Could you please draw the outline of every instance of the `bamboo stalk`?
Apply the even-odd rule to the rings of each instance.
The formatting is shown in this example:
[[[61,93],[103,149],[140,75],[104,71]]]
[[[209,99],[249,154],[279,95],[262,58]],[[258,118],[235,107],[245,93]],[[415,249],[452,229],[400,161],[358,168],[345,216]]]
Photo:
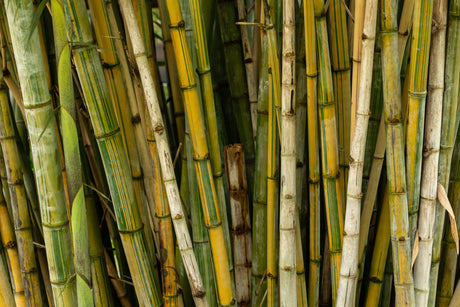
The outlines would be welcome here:
[[[308,288],[309,298],[308,302],[309,306],[314,307],[318,306],[319,300],[319,291],[321,256],[320,223],[320,171],[319,146],[317,107],[317,80],[318,72],[317,68],[315,30],[315,18],[314,5],[313,1],[304,1],[303,5],[303,9],[305,21],[305,43],[306,57],[307,107],[308,154],[308,169],[310,220],[310,233],[309,240],[310,244],[309,263],[309,283]]]
[[[431,35],[431,24],[433,4],[433,0],[420,0],[415,1],[414,10],[412,38],[410,56],[412,65],[410,65],[410,82],[408,90],[406,136],[405,140],[406,148],[406,167],[409,219],[409,232],[412,243],[415,236],[420,199],[420,188],[422,161],[423,136],[425,117],[425,108],[427,92],[427,81],[429,66],[429,58]]]
[[[37,31],[33,32],[29,39],[30,26],[34,15],[32,1],[5,1],[5,7],[8,17],[13,46],[23,98],[30,139],[36,179],[41,211],[45,244],[47,248],[47,255],[51,282],[56,306],[61,306],[66,304],[75,305],[77,299],[73,264],[71,260],[72,249],[69,225],[65,203],[65,196],[62,181],[62,177],[59,160],[59,150],[57,144],[57,136],[53,125],[47,125],[47,119],[52,113],[51,101],[46,82],[46,74],[42,56],[36,48],[29,48],[40,44]]]
[[[347,203],[345,217],[344,234],[340,275],[340,279],[337,297],[337,304],[340,306],[353,306],[355,303],[356,285],[358,277],[359,243],[360,218],[362,195],[362,185],[364,158],[369,118],[372,78],[372,70],[375,42],[378,1],[367,1],[365,14],[366,18],[364,22],[362,40],[362,62],[360,66],[360,79],[358,91],[356,110],[356,119],[351,147],[349,177],[347,188]]]
[[[296,186],[295,182],[296,178],[296,149],[295,136],[296,120],[295,73],[295,5],[293,0],[285,0],[283,6],[282,78],[281,79],[282,88],[281,101],[281,133],[280,137],[281,141],[281,177],[280,200],[280,215],[279,236],[280,244],[279,248],[280,290],[280,302],[281,306],[293,306],[297,304],[296,270],[296,221],[297,203]]]
[[[456,0],[449,3],[448,20],[448,32],[446,56],[444,92],[443,101],[440,151],[437,181],[449,192],[449,182],[452,160],[453,148],[457,134],[459,118],[458,113],[460,109],[458,105],[459,100],[460,74],[460,58],[458,55],[458,46],[460,46],[460,21],[458,17],[460,13],[460,1]],[[436,299],[438,276],[441,257],[441,245],[444,226],[445,212],[443,207],[438,205],[436,212],[431,270],[430,276],[430,285],[429,306],[434,306]]]
[[[375,243],[372,254],[371,267],[369,273],[369,285],[367,292],[365,306],[368,307],[378,306],[381,299],[382,288],[383,284],[390,242],[390,217],[388,193],[386,188],[385,192],[381,212],[379,219]]]
[[[335,306],[336,299],[339,282],[343,229],[343,209],[341,185],[338,179],[339,175],[339,159],[336,116],[331,65],[329,58],[329,50],[325,17],[322,13],[324,9],[324,2],[315,0],[315,14],[316,36],[318,66],[319,70],[318,99],[318,106],[321,148],[322,172],[322,176],[325,195],[327,221],[329,237],[329,245],[331,257],[332,295],[333,305]]]
[[[10,192],[14,228],[17,241],[17,247],[19,254],[19,262],[21,270],[25,297],[28,306],[40,306],[42,302],[40,283],[33,242],[32,226],[29,214],[25,189],[22,178],[22,166],[18,149],[16,145],[16,137],[5,85],[1,80],[0,83],[0,139],[3,151],[4,160],[7,166],[6,170],[8,181],[8,188]]]
[[[134,186],[130,172],[128,159],[123,147],[122,136],[114,115],[108,88],[105,82],[103,68],[96,49],[93,43],[93,38],[84,1],[68,1],[68,7],[66,19],[72,22],[67,27],[73,42],[77,47],[72,49],[72,54],[93,125],[94,133],[101,153],[114,206],[118,227],[138,299],[143,304],[157,306],[161,304],[161,296],[150,259],[143,231],[143,225],[137,205]]]
[[[404,59],[403,55],[406,49],[408,39],[412,30],[413,22],[413,14],[414,10],[415,0],[404,0],[401,16],[398,29],[398,51],[400,64],[401,66]]]
[[[448,1],[441,0],[434,1],[433,12],[433,24],[437,26],[432,26],[432,42],[430,50],[430,60],[429,67],[430,75],[428,81],[428,96],[426,108],[426,118],[422,158],[423,165],[420,192],[420,216],[418,224],[419,250],[414,266],[414,285],[416,304],[419,306],[427,306],[430,288],[430,274],[432,250],[437,198],[437,179],[441,134],[442,114],[442,110],[444,86],[444,70],[446,42],[447,10]],[[417,14],[415,14],[415,20],[417,20]]]
[[[383,49],[382,53],[382,70],[384,94],[384,104],[386,127],[387,151],[386,149],[389,200],[390,208],[391,236],[394,270],[394,281],[396,292],[396,304],[414,306],[415,300],[414,296],[413,279],[410,266],[411,252],[407,201],[404,146],[401,101],[401,89],[399,75],[399,58],[396,54],[397,50],[397,33],[398,29],[396,17],[397,3],[393,0],[385,0],[381,6],[381,13],[387,18],[382,18],[381,24]]]
[[[22,278],[19,254],[15,236],[13,226],[8,213],[3,193],[0,193],[0,237],[2,246],[5,250],[9,271],[10,278],[15,304],[18,307],[27,306]]]
[[[268,164],[268,100],[269,93],[268,74],[268,52],[263,52],[260,57],[258,102],[257,111],[257,133],[256,142],[255,165],[252,211],[253,220],[252,221],[252,267],[251,290],[251,300],[252,304],[260,305],[267,286],[266,279],[262,280],[265,271],[267,267],[267,203],[267,173],[266,168]],[[267,49],[267,38],[264,33],[262,40],[262,45],[263,49]],[[256,291],[260,286],[260,295],[255,295]]]
[[[178,187],[175,179],[171,156],[168,146],[157,96],[154,90],[154,85],[152,80],[140,35],[134,16],[133,8],[128,2],[124,1],[120,4],[133,46],[133,52],[136,57],[137,65],[140,72],[149,111],[151,121],[154,129],[164,183],[179,245],[183,261],[188,274],[190,284],[196,305],[201,306],[206,306],[205,295],[195,256],[191,248],[191,242],[181,205]],[[184,41],[185,54],[190,62],[190,56],[188,52],[187,44],[184,40],[184,32],[177,29],[172,29],[171,35],[173,40],[173,45],[176,50],[179,46],[175,45]],[[221,270],[228,270],[228,261],[227,261],[224,247],[224,255],[218,255],[215,244],[213,247],[217,273]],[[167,7],[172,25],[178,24],[183,19],[175,20],[175,18],[180,16],[180,9],[176,0],[174,3],[168,2]],[[216,243],[215,240],[223,239],[223,235],[221,227],[216,227],[209,231],[212,238],[211,244]],[[180,69],[179,78],[185,66],[178,54],[176,54],[176,60]],[[230,287],[231,294],[231,284],[229,279],[224,278],[225,286]],[[224,303],[233,298],[224,297],[220,297]],[[190,103],[188,95],[184,95],[186,103]],[[209,161],[204,160],[208,169],[210,168]],[[219,221],[218,209],[214,207],[217,217]],[[213,188],[213,181],[209,179],[209,185]],[[201,170],[199,162],[197,165],[197,171]],[[184,86],[184,80],[181,80],[181,86]],[[204,204],[204,211],[209,214]],[[171,13],[177,13],[179,16],[175,16]],[[189,91],[197,95],[196,91]],[[197,131],[203,132],[204,128]],[[207,226],[210,226],[209,219]],[[203,125],[202,118],[200,123]]]
[[[9,281],[9,276],[7,264],[6,260],[4,257],[4,250],[2,245],[0,248],[0,290],[1,288],[0,295],[0,305],[3,306],[15,306],[10,280]]]
[[[225,156],[226,176],[229,187],[231,208],[232,222],[233,246],[234,254],[236,289],[236,298],[238,306],[250,306],[250,302],[251,284],[250,280],[251,276],[252,252],[251,227],[249,212],[249,202],[247,192],[247,188],[246,173],[244,159],[244,153],[242,144],[236,144],[225,147]]]

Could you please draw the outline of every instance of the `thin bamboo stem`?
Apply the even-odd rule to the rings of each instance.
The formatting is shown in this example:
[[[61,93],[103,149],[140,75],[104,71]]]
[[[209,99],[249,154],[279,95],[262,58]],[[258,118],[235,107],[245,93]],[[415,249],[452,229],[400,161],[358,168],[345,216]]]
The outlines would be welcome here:
[[[15,304],[9,277],[8,269],[6,260],[4,256],[4,250],[2,245],[0,248],[0,290],[1,288],[0,295],[0,305],[3,306],[14,306]]]

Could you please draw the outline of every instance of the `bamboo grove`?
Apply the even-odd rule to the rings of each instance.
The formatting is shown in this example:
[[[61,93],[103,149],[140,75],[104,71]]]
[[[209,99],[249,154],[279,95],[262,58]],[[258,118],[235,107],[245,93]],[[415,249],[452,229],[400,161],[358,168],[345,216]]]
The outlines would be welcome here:
[[[0,306],[158,306],[311,306],[418,306],[460,306],[459,241],[460,183],[460,0],[0,0]]]

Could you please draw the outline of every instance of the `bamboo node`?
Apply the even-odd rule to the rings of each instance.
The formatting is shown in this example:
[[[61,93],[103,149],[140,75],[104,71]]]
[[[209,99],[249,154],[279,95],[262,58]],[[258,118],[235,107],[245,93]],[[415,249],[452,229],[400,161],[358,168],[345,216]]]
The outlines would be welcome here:
[[[402,236],[403,237],[399,237],[398,240],[398,241],[402,242],[406,241],[407,238]]]
[[[181,214],[177,214],[174,216],[174,220],[175,218],[177,220],[182,218],[182,215]]]

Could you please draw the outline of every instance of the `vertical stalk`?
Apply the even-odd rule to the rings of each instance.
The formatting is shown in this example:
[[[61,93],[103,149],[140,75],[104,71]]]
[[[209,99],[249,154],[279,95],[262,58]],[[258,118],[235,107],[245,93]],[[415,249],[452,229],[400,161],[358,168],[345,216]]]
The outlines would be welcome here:
[[[11,287],[11,283],[10,283],[8,271],[7,264],[6,260],[4,256],[4,250],[2,245],[0,248],[0,290],[1,288],[0,295],[0,305],[3,306],[14,306],[15,304]]]
[[[314,2],[316,34],[317,54],[319,73],[318,95],[317,102],[318,106],[321,148],[322,174],[326,206],[327,225],[328,227],[332,283],[332,294],[333,306],[335,306],[339,280],[342,247],[343,225],[343,209],[341,185],[339,179],[339,156],[336,117],[336,104],[334,100],[333,82],[329,52],[328,38],[326,22],[326,16],[323,15],[324,5],[323,1],[315,0]]]
[[[34,30],[29,38],[34,13],[32,1],[4,1],[8,19],[22,93],[32,152],[33,162],[41,211],[44,238],[47,249],[47,256],[51,282],[56,306],[71,305],[76,305],[77,300],[76,291],[75,273],[72,261],[72,244],[66,208],[66,203],[62,178],[57,136],[54,125],[48,124],[48,119],[52,111],[51,101],[47,84],[46,73],[41,53],[37,49],[30,46],[39,46],[38,30]]]
[[[404,147],[404,138],[401,103],[401,88],[399,74],[399,58],[397,54],[398,43],[397,38],[397,2],[393,0],[385,0],[381,5],[381,12],[386,18],[381,19],[382,43],[383,47],[382,54],[382,70],[384,94],[384,108],[385,112],[387,148],[386,152],[389,202],[390,206],[391,236],[394,270],[394,281],[396,292],[396,305],[415,306],[415,301],[412,274],[410,264],[411,256],[406,183]]]
[[[282,86],[281,103],[281,133],[280,137],[281,141],[281,176],[280,199],[280,215],[279,238],[280,244],[279,248],[280,290],[280,302],[281,306],[297,306],[296,268],[296,219],[297,205],[296,186],[295,182],[296,178],[296,136],[295,80],[295,5],[294,0],[285,0],[283,3],[283,26],[282,59],[282,75],[281,82]]]

